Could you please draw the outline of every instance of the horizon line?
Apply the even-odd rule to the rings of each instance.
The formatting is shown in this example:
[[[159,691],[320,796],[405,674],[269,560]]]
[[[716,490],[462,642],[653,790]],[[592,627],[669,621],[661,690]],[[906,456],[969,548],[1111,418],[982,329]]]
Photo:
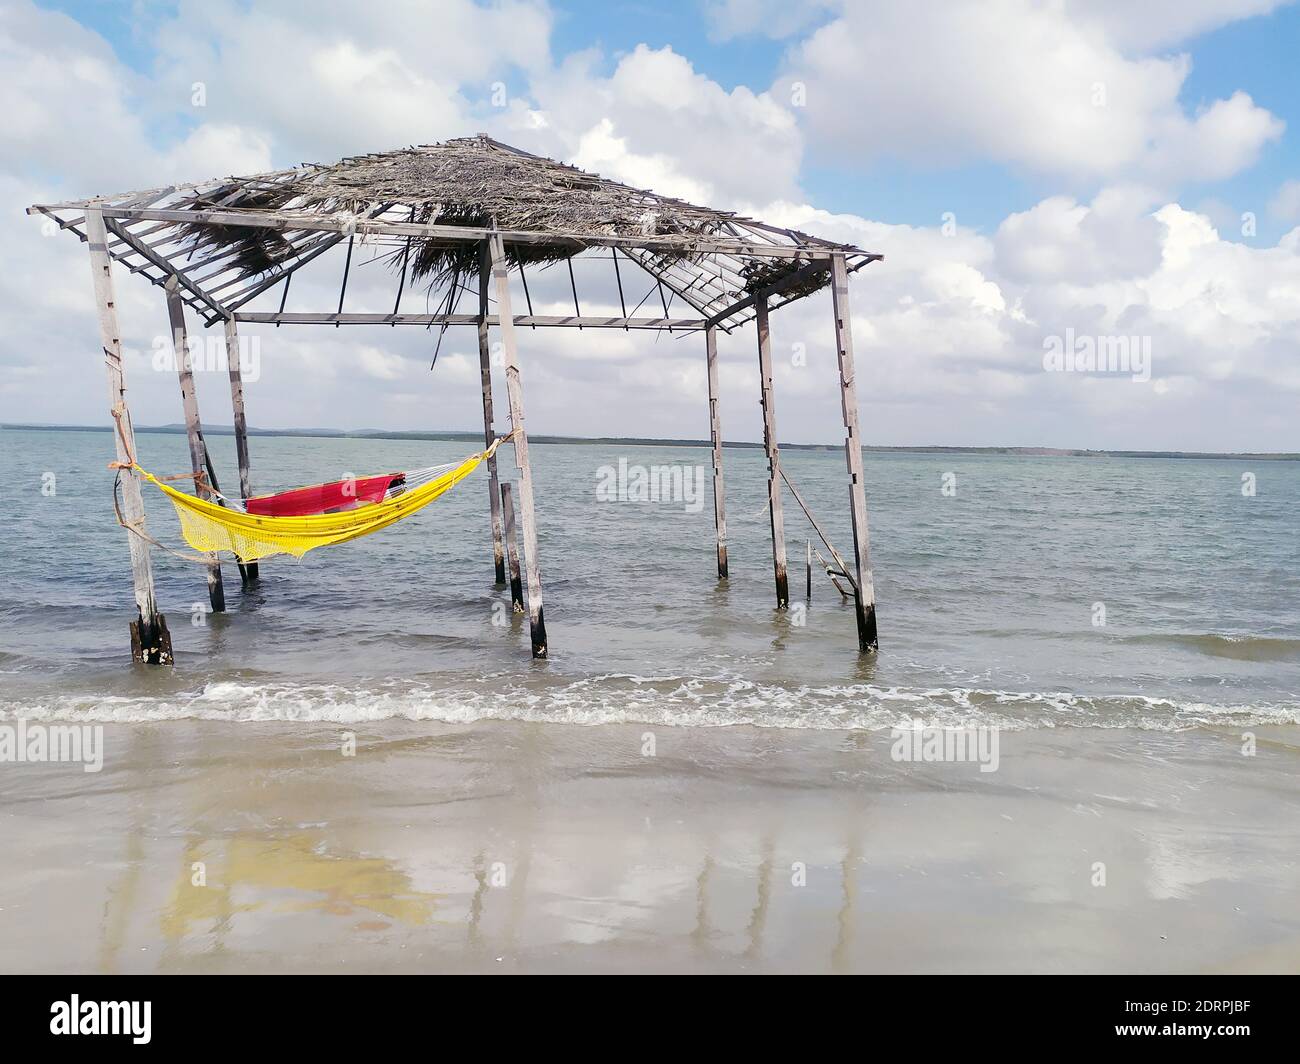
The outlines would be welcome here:
[[[1093,457],[1146,458],[1300,460],[1299,452],[1222,452],[1128,449],[1106,449],[1038,446],[970,445],[902,445],[862,444],[862,450],[879,453],[899,452],[922,453],[989,454],[1029,457]],[[314,428],[272,429],[248,427],[248,436],[316,438],[411,439],[481,439],[483,433],[471,430],[407,430]],[[589,444],[612,443],[709,448],[713,445],[709,439],[557,435],[540,433],[529,435],[530,442],[542,444]],[[62,431],[113,432],[108,425],[42,424],[0,422],[0,429]],[[134,432],[158,434],[184,434],[188,431],[183,424],[170,423],[165,425],[135,426]],[[834,451],[842,449],[843,443],[780,443],[780,449]],[[205,434],[234,436],[234,425],[211,425],[204,429]],[[763,449],[762,441],[724,441],[722,447]]]

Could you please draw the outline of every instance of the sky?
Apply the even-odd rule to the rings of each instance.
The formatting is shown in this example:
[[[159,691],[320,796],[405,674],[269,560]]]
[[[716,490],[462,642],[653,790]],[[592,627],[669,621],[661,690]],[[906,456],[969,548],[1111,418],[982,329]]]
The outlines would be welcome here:
[[[1286,0],[909,0],[703,0],[675,3],[406,0],[286,2],[0,1],[0,247],[0,422],[106,424],[106,392],[85,246],[23,213],[32,204],[281,167],[481,133],[624,182],[857,245],[886,257],[854,275],[851,305],[863,439],[869,444],[1300,452],[1300,5]],[[245,390],[249,420],[257,428],[481,429],[475,330],[448,330],[431,371],[436,336],[418,328],[248,328],[258,364]],[[518,338],[531,433],[707,438],[708,408],[702,335],[532,329]],[[838,443],[842,436],[829,295],[823,291],[772,314],[777,429],[782,443]],[[152,357],[168,326],[161,291],[119,268],[117,282],[131,404],[137,426],[180,421],[176,375]],[[726,439],[761,439],[756,338],[751,326],[721,339],[721,418]],[[342,263],[328,255],[300,272],[286,309],[333,309]],[[362,250],[348,289],[349,310],[390,310],[396,279]],[[230,424],[228,385],[218,360],[196,383],[206,423]],[[585,311],[618,304],[603,269],[578,261]],[[568,311],[567,275],[535,280],[537,313]],[[402,307],[417,310],[426,293],[409,291]]]

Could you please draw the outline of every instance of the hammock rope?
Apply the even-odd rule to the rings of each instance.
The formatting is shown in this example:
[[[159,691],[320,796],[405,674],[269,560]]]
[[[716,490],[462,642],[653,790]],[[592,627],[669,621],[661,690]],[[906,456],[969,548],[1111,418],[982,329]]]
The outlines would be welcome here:
[[[127,522],[122,512],[119,496],[122,468],[132,468],[124,463],[116,473],[113,490],[113,502],[117,523],[129,532],[150,544],[184,561],[207,566],[212,564],[213,559],[208,555],[189,554],[176,550],[154,538],[141,528],[137,522]]]
[[[212,501],[182,492],[165,482],[169,479],[156,476],[132,461],[128,466],[164,493],[176,508],[183,537],[190,547],[204,555],[228,551],[245,563],[280,554],[288,554],[298,558],[318,547],[342,543],[376,532],[418,512],[464,480],[503,443],[515,436],[513,432],[495,440],[488,448],[459,462],[391,475],[392,481],[380,501],[363,502],[352,508],[293,516],[266,516],[247,512],[243,506],[211,490]],[[148,541],[188,561],[201,560],[172,551],[123,518],[117,503],[117,486],[115,482],[114,504],[119,524]],[[113,463],[120,468],[128,463]]]

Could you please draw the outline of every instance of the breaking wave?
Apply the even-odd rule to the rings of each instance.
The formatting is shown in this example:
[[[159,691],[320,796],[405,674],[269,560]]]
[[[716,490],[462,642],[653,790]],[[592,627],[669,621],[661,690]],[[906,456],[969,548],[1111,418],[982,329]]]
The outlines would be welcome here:
[[[358,724],[397,718],[459,724],[493,720],[585,725],[640,723],[674,727],[754,727],[835,730],[877,730],[910,725],[945,727],[994,726],[1011,730],[1063,727],[1131,728],[1172,731],[1202,726],[1244,726],[1300,723],[1300,702],[1212,704],[1132,694],[1104,695],[988,690],[960,687],[901,688],[870,685],[785,686],[746,680],[607,674],[539,687],[510,681],[441,687],[398,680],[358,689],[332,684],[213,682],[196,691],[145,696],[53,695],[24,702],[0,701],[0,718],[110,722],[154,722],[186,719],[234,723],[268,721]]]

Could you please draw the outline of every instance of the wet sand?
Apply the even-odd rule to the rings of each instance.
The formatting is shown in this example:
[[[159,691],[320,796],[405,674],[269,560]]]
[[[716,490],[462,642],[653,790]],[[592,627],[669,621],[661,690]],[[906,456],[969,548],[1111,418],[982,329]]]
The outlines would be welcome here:
[[[356,727],[356,756],[341,753],[345,728],[317,723],[226,724],[192,721],[106,725],[104,770],[89,775],[78,765],[0,765],[0,970],[8,972],[746,972],[1106,972],[1300,971],[1300,728],[1258,728],[1256,756],[1243,757],[1240,731],[1056,730],[1002,732],[999,771],[982,774],[973,763],[894,763],[888,733],[479,722],[469,727],[390,720]],[[646,732],[654,732],[655,755],[643,756]]]

